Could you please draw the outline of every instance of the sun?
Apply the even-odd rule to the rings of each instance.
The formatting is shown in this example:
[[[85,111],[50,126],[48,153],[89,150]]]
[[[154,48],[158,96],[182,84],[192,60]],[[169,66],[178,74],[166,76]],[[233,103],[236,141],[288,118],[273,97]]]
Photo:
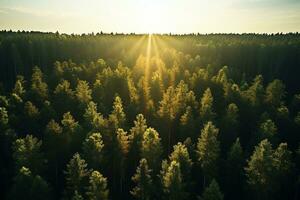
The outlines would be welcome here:
[[[147,7],[141,10],[140,9],[139,19],[139,28],[141,32],[151,34],[157,33],[161,33],[165,31],[167,27],[166,26],[165,22],[166,17],[163,12],[159,11],[161,10],[160,8],[153,5],[147,5]]]

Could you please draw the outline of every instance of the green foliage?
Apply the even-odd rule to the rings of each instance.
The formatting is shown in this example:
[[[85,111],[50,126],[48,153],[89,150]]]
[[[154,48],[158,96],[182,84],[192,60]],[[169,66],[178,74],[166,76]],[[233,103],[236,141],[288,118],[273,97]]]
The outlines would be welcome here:
[[[31,135],[27,135],[25,138],[21,138],[16,140],[13,145],[13,157],[15,161],[15,166],[17,170],[23,167],[23,166],[30,169],[34,175],[39,174],[43,171],[44,166],[45,162],[43,152],[42,154],[41,148],[42,142],[40,141],[36,138]]]
[[[89,185],[86,193],[87,199],[92,200],[108,200],[108,194],[109,192],[107,188],[107,180],[101,173],[97,171],[93,171],[90,175],[89,180]]]
[[[206,122],[214,120],[215,114],[212,107],[213,105],[213,97],[210,88],[207,88],[204,93],[201,99],[200,106],[200,116],[203,122],[206,123]]]
[[[155,129],[151,128],[148,128],[145,132],[143,136],[141,151],[141,156],[147,160],[150,168],[152,169],[156,169],[159,164],[161,153],[162,155],[162,151],[161,140],[158,133]]]
[[[113,110],[109,116],[109,120],[113,127],[115,129],[124,127],[126,122],[126,115],[123,110],[122,100],[121,99],[119,96],[116,96],[113,103]]]
[[[83,143],[83,151],[85,159],[91,168],[98,169],[101,165],[102,160],[103,162],[103,154],[102,150],[104,146],[102,139],[102,137],[100,133],[93,133],[89,134]]]
[[[201,134],[199,138],[198,139],[197,148],[198,160],[205,176],[209,178],[213,178],[217,175],[218,167],[218,162],[220,151],[220,146],[219,142],[217,138],[219,130],[214,126],[212,122],[207,122],[201,132]]]
[[[266,95],[265,100],[267,104],[275,107],[281,106],[280,105],[286,94],[285,90],[285,86],[282,81],[276,79],[269,83],[266,89]]]
[[[276,189],[284,176],[288,175],[290,171],[292,166],[291,161],[291,154],[287,147],[287,143],[281,143],[275,151],[274,151],[270,142],[266,139],[262,141],[256,146],[254,151],[248,162],[248,166],[245,168],[247,177],[248,177],[248,182],[250,186],[252,186],[255,191],[258,198],[271,198],[275,193]]]
[[[8,113],[5,107],[0,107],[0,130],[2,131],[6,129],[8,125],[9,120],[8,117]]]
[[[165,171],[163,172],[162,177],[162,183],[167,199],[174,200],[186,199],[186,193],[184,190],[184,185],[182,180],[182,176],[179,163],[175,161],[172,161]]]
[[[86,186],[87,179],[89,175],[89,170],[87,170],[87,165],[85,161],[86,160],[81,159],[80,155],[77,153],[75,153],[72,158],[67,165],[66,172],[65,170],[66,180],[66,189],[65,193],[66,197],[72,197],[72,196],[77,190],[78,194],[82,194],[81,195],[84,193],[84,189]]]
[[[205,189],[203,193],[202,198],[199,199],[203,200],[223,200],[224,196],[221,191],[218,184],[215,180],[216,179],[213,179],[208,187],[206,188]]]
[[[92,97],[91,96],[92,92],[87,81],[79,80],[77,84],[76,90],[75,94],[79,102],[82,103],[86,104],[90,101]]]
[[[44,82],[43,78],[43,74],[41,70],[40,70],[37,66],[33,68],[33,71],[31,81],[31,90],[33,97],[35,101],[40,102],[40,99],[46,99],[48,96],[48,86],[46,82]]]
[[[49,198],[60,199],[151,199],[194,199],[201,194],[203,199],[223,199],[223,193],[225,199],[297,199],[299,184],[299,165],[297,150],[300,139],[298,131],[300,125],[299,62],[300,39],[299,34],[206,34],[169,35],[107,34],[103,33],[72,35],[53,33],[0,31],[0,61],[1,65],[0,88],[0,199],[45,199]],[[214,180],[220,182],[220,189]],[[34,67],[37,63],[42,68]]]
[[[137,185],[132,189],[131,194],[137,199],[144,200],[148,200],[152,199],[153,193],[152,195],[153,189],[153,182],[151,176],[152,169],[149,169],[148,164],[146,159],[141,159],[139,165],[136,170],[136,172],[132,178],[132,181]]]
[[[14,179],[14,184],[11,191],[9,196],[8,199],[19,199],[30,200],[34,199],[39,200],[45,200],[52,199],[51,196],[50,189],[48,184],[43,178],[38,175],[35,175],[31,173],[30,169],[25,167],[21,167],[17,175]]]

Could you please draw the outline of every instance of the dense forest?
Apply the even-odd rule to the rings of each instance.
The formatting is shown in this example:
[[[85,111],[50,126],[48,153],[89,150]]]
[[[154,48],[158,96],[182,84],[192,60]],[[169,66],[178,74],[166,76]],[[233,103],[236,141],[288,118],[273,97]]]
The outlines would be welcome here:
[[[52,200],[56,199],[71,200],[111,200],[131,199],[150,200],[155,199],[178,200],[198,199],[202,200],[253,199],[265,200],[300,199],[300,37],[299,33],[281,34],[225,34],[151,35],[102,33],[77,35],[54,33],[0,31],[0,199],[16,200]]]

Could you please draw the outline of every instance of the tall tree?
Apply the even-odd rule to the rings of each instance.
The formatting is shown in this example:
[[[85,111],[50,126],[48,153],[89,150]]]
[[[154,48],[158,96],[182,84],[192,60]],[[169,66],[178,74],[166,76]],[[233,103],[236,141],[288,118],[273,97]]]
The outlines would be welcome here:
[[[38,175],[35,175],[31,173],[30,169],[25,167],[21,167],[19,170],[17,175],[14,179],[14,183],[10,192],[8,199],[14,200],[15,199],[19,199],[30,200],[34,199],[39,200],[50,200],[52,195],[51,196],[50,188],[48,184],[43,178]]]
[[[31,95],[31,99],[38,104],[44,102],[42,101],[48,98],[48,86],[46,82],[44,82],[43,75],[42,71],[36,66],[33,69],[33,71],[31,81],[31,89],[30,91]]]
[[[276,79],[269,83],[266,89],[266,95],[265,100],[267,104],[275,108],[279,106],[281,106],[280,105],[286,94],[285,90],[285,86],[281,80]]]
[[[184,185],[182,180],[182,176],[179,163],[175,161],[172,161],[166,169],[162,171],[162,183],[164,191],[165,194],[167,199],[172,200],[182,200],[187,198],[187,195],[184,189]]]
[[[287,149],[287,145],[283,143],[279,145],[277,149],[274,151],[270,142],[266,139],[260,142],[258,146],[256,146],[254,151],[250,159],[246,168],[245,167],[247,178],[248,176],[248,181],[249,185],[253,188],[256,193],[258,199],[274,199],[276,190],[280,187],[280,183],[282,182],[284,177],[287,176],[291,169],[291,159],[289,150]]]
[[[199,138],[198,139],[197,148],[198,160],[202,169],[204,178],[203,181],[204,187],[205,185],[206,178],[210,179],[214,178],[217,174],[218,168],[218,162],[220,151],[220,146],[219,142],[217,138],[219,130],[214,126],[212,122],[208,121],[205,125],[201,132],[201,134]]]
[[[213,97],[210,88],[207,88],[204,93],[201,99],[200,106],[200,116],[203,123],[214,120],[215,116],[215,113],[213,111]]]
[[[76,87],[76,91],[75,94],[77,98],[80,103],[87,104],[90,100],[91,102],[92,97],[91,96],[92,92],[87,81],[79,80]]]
[[[132,181],[137,185],[132,189],[131,193],[136,199],[143,200],[148,200],[152,199],[153,195],[152,193],[153,187],[153,182],[151,177],[151,173],[152,171],[148,166],[147,160],[143,158],[142,160],[141,158],[139,165],[136,170],[136,172],[132,178]]]
[[[218,184],[215,180],[216,179],[213,179],[208,187],[206,188],[205,189],[201,198],[199,199],[204,200],[223,200],[224,196],[221,191]]]
[[[161,140],[156,130],[152,128],[148,128],[145,132],[143,136],[142,146],[141,151],[141,156],[146,159],[149,165],[149,167],[155,171],[157,170],[162,152]]]
[[[108,200],[108,197],[109,191],[107,188],[107,180],[101,173],[97,171],[93,171],[90,176],[89,179],[89,184],[87,188],[87,192],[86,193],[87,199],[92,200]]]
[[[65,195],[67,198],[71,198],[77,190],[78,194],[83,195],[84,193],[84,188],[86,187],[87,183],[87,179],[89,175],[89,171],[87,169],[87,165],[85,161],[86,160],[81,159],[80,155],[76,152],[74,155],[67,165],[67,168],[65,172],[66,178],[66,184]]]
[[[36,138],[31,135],[28,135],[24,138],[17,139],[13,145],[13,149],[14,151],[13,155],[16,165],[16,169],[18,170],[23,166],[30,169],[34,175],[42,173],[44,168],[45,162],[44,156],[41,150],[42,141],[40,141]]]
[[[103,154],[102,150],[104,146],[104,144],[102,140],[102,137],[100,133],[90,133],[87,137],[83,143],[83,151],[84,157],[87,162],[91,168],[95,169],[99,169],[101,167],[101,163],[103,160]]]

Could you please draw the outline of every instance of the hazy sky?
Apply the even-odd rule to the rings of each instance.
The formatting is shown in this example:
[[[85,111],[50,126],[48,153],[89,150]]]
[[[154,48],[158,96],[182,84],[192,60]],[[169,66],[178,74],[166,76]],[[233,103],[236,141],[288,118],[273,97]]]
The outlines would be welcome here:
[[[0,0],[0,29],[24,30],[57,31],[67,33],[78,33],[97,32],[101,31],[108,32],[135,32],[139,33],[150,32],[170,32],[183,33],[198,32],[202,33],[221,32],[265,32],[269,33],[274,32],[300,32],[300,0]]]

